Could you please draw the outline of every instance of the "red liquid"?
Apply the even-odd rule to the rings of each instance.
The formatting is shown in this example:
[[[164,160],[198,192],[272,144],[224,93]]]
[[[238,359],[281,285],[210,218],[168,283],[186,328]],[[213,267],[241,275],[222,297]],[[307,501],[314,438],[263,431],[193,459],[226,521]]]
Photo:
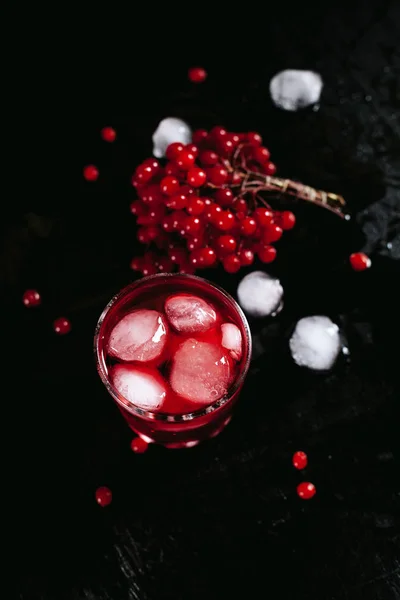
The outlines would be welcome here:
[[[197,277],[185,275],[167,275],[163,274],[142,279],[121,291],[108,305],[99,320],[95,338],[95,348],[99,373],[108,390],[118,405],[129,426],[145,440],[162,444],[168,447],[190,447],[202,440],[217,435],[230,420],[232,408],[237,399],[249,366],[251,347],[250,331],[245,317],[236,303],[227,293],[208,282]],[[160,355],[148,362],[127,361],[109,354],[110,345],[110,335],[122,318],[140,309],[155,310],[162,314],[167,329],[165,344]],[[152,372],[165,385],[166,393],[159,408],[150,410],[132,402],[114,387],[115,372],[122,368],[115,365],[132,365],[134,369]],[[166,315],[165,302],[169,297],[188,293],[205,301],[215,313],[216,321],[205,332],[194,332],[178,331],[173,320],[169,320],[170,313]],[[211,379],[215,364],[223,363],[223,367],[216,367],[223,376],[213,388],[208,398],[207,380],[205,384],[206,394],[201,401],[191,399],[197,392],[196,386],[180,387],[180,372],[173,378],[178,368],[173,359],[183,344],[184,348],[180,355],[189,371],[193,362],[195,370],[197,359],[202,363],[200,355],[196,355],[196,349],[207,349],[209,356],[223,357],[219,363],[211,363]],[[241,335],[241,357],[221,345],[222,341],[221,324],[232,323],[239,328]],[[176,390],[183,388],[182,394]]]

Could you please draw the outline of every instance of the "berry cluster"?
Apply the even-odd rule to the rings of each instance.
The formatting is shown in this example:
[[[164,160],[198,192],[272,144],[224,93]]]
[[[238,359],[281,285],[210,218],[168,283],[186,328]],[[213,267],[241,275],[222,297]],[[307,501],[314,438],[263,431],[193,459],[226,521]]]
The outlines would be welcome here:
[[[210,131],[200,130],[194,131],[192,144],[171,143],[167,148],[165,165],[161,166],[157,160],[150,158],[137,167],[132,179],[138,198],[131,203],[131,212],[137,219],[138,227],[137,235],[138,241],[150,247],[143,258],[133,258],[131,267],[145,275],[161,272],[177,271],[191,274],[198,269],[212,267],[221,262],[226,272],[235,273],[242,267],[251,265],[256,257],[264,263],[271,263],[276,257],[275,243],[281,238],[283,231],[291,229],[296,223],[293,212],[272,210],[259,193],[269,189],[268,185],[277,168],[270,160],[270,152],[262,143],[262,137],[256,132],[234,134],[221,127],[215,127]]]

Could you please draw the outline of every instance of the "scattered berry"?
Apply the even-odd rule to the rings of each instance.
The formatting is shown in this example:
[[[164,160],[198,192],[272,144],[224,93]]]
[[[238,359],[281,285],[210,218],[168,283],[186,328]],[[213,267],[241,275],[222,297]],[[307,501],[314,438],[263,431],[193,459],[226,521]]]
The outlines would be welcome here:
[[[132,451],[138,454],[141,454],[145,452],[148,448],[149,444],[142,439],[142,438],[138,436],[131,441],[131,447]]]
[[[115,141],[116,137],[116,131],[111,127],[104,127],[101,131],[101,136],[104,141],[111,143]]]
[[[32,307],[39,306],[41,303],[41,298],[39,293],[35,290],[29,289],[24,292],[23,297],[23,304],[28,307]]]
[[[55,332],[59,335],[64,335],[70,332],[71,330],[71,324],[69,320],[64,317],[60,317],[53,322],[53,328]]]
[[[96,166],[92,165],[88,165],[84,167],[83,171],[83,175],[86,180],[90,182],[94,182],[98,179],[99,175],[99,172]]]
[[[295,452],[292,458],[292,462],[294,467],[299,470],[300,470],[304,469],[307,465],[308,463],[308,459],[306,454],[302,451],[298,451],[296,452]]]
[[[300,498],[304,500],[307,500],[312,498],[316,493],[316,490],[315,485],[309,482],[301,482],[297,487],[297,493]]]
[[[351,267],[356,271],[362,271],[367,269],[370,268],[371,264],[371,260],[365,253],[360,252],[351,254],[349,259],[350,261]]]
[[[189,69],[188,74],[189,79],[194,83],[201,83],[206,80],[207,74],[207,73],[204,68],[198,67],[193,67]]]
[[[102,486],[98,488],[97,489],[95,493],[96,502],[102,507],[106,507],[107,506],[111,503],[112,499],[112,494],[111,490],[107,487],[106,486]]]

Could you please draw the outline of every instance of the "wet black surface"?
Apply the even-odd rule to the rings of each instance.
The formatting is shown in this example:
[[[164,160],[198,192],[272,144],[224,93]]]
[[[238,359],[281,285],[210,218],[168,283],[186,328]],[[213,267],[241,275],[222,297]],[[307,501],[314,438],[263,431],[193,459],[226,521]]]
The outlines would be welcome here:
[[[127,94],[119,96],[120,63],[99,81],[95,72],[80,95],[83,124],[71,128],[67,115],[49,121],[59,145],[47,147],[45,165],[58,164],[50,174],[41,164],[42,192],[23,194],[18,203],[5,207],[0,274],[4,306],[0,326],[9,361],[3,370],[15,385],[2,400],[11,406],[11,420],[4,423],[10,474],[4,486],[12,508],[3,517],[12,524],[13,550],[6,549],[14,574],[15,597],[24,600],[88,599],[93,600],[184,600],[263,597],[332,600],[396,600],[400,598],[399,330],[400,100],[399,15],[395,3],[370,3],[351,8],[320,7],[317,13],[301,8],[289,20],[282,6],[274,17],[265,21],[262,35],[243,37],[243,49],[252,48],[252,60],[226,61],[226,54],[204,44],[180,53],[171,40],[168,67],[137,51],[124,64],[126,78],[129,63],[133,86]],[[96,375],[92,353],[92,338],[98,316],[111,295],[134,279],[128,263],[136,252],[135,227],[128,208],[134,193],[129,178],[136,164],[151,153],[151,135],[161,117],[180,116],[194,127],[224,124],[233,130],[260,130],[279,168],[279,173],[345,196],[353,220],[347,223],[314,206],[295,206],[298,226],[280,242],[278,259],[267,271],[280,277],[285,290],[285,307],[276,319],[251,322],[258,350],[233,421],[218,438],[185,452],[152,447],[145,455],[133,455],[129,446],[132,435]],[[328,375],[317,375],[294,368],[288,355],[287,338],[297,318],[317,312],[331,316],[345,331],[351,356]],[[317,69],[325,81],[319,109],[290,114],[272,107],[268,90],[269,77],[283,68]],[[346,262],[350,252],[365,249],[374,263],[366,273],[353,273]],[[195,87],[186,82],[186,68],[200,62],[210,72],[206,84]],[[240,277],[215,270],[206,275],[234,294]],[[29,311],[20,302],[23,291],[32,287],[42,292],[43,305]],[[317,496],[307,503],[296,497],[296,485],[305,478],[317,486]],[[104,510],[96,505],[93,492],[101,484],[113,490],[114,502]],[[51,321],[64,315],[72,320],[72,332],[63,338],[54,335]],[[94,162],[100,169],[99,182],[90,185],[81,179],[82,165]],[[298,473],[291,465],[291,455],[300,448],[309,454],[307,471]],[[104,144],[98,133],[108,123],[118,131],[116,144]],[[102,106],[104,78],[113,97],[113,110]]]

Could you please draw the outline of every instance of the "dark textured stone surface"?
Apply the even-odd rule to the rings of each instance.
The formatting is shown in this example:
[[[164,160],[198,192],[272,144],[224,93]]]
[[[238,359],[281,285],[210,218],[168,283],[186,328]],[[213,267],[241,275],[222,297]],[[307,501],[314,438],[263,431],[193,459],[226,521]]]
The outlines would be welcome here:
[[[1,314],[1,333],[10,364],[3,370],[15,387],[2,399],[12,407],[7,440],[12,472],[6,485],[15,550],[6,549],[14,574],[15,597],[21,600],[187,600],[265,597],[305,600],[398,600],[400,596],[400,510],[398,329],[400,256],[400,101],[399,4],[371,2],[291,11],[284,3],[262,25],[262,34],[248,27],[230,41],[219,34],[215,43],[186,46],[184,52],[173,39],[159,44],[170,52],[167,68],[132,41],[131,54],[108,69],[88,50],[81,61],[98,69],[84,89],[75,81],[84,123],[72,128],[65,111],[49,124],[59,144],[46,150],[57,165],[52,182],[46,165],[40,194],[21,194],[20,202],[6,207],[0,263],[4,309]],[[145,455],[134,455],[129,448],[131,434],[98,379],[92,356],[92,337],[97,317],[112,294],[133,279],[128,262],[137,250],[129,203],[133,196],[129,178],[136,164],[151,153],[151,135],[160,118],[173,115],[187,119],[195,127],[222,123],[235,130],[260,130],[282,174],[345,195],[353,220],[347,224],[317,208],[297,206],[298,226],[280,247],[279,258],[269,271],[279,274],[285,289],[285,308],[275,320],[252,323],[258,349],[234,420],[220,437],[191,450],[175,452],[153,447]],[[333,316],[345,331],[351,353],[350,361],[322,378],[295,370],[288,359],[287,337],[297,318],[317,312]],[[272,107],[268,91],[269,77],[282,68],[310,68],[320,71],[325,83],[319,109],[290,114]],[[373,268],[355,275],[347,266],[348,253],[363,248],[372,255]],[[210,72],[206,84],[195,87],[186,82],[186,68],[198,62]],[[22,292],[30,286],[39,289],[44,300],[41,309],[27,311],[21,303]],[[317,485],[317,496],[310,502],[299,501],[294,490],[303,477]],[[74,327],[69,335],[58,339],[50,328],[54,317],[69,316]],[[98,485],[110,485],[114,498],[107,510],[98,508],[93,497]],[[234,294],[240,276],[227,276],[217,269],[206,274]],[[100,167],[100,179],[94,186],[81,181],[81,166],[93,162]],[[308,453],[309,465],[304,473],[294,471],[290,456],[300,448]],[[116,127],[119,140],[110,145],[100,141],[99,129],[108,123]],[[103,106],[103,89],[114,95],[112,114]],[[119,94],[129,78],[129,92]],[[119,86],[119,73],[124,73],[124,85]]]

